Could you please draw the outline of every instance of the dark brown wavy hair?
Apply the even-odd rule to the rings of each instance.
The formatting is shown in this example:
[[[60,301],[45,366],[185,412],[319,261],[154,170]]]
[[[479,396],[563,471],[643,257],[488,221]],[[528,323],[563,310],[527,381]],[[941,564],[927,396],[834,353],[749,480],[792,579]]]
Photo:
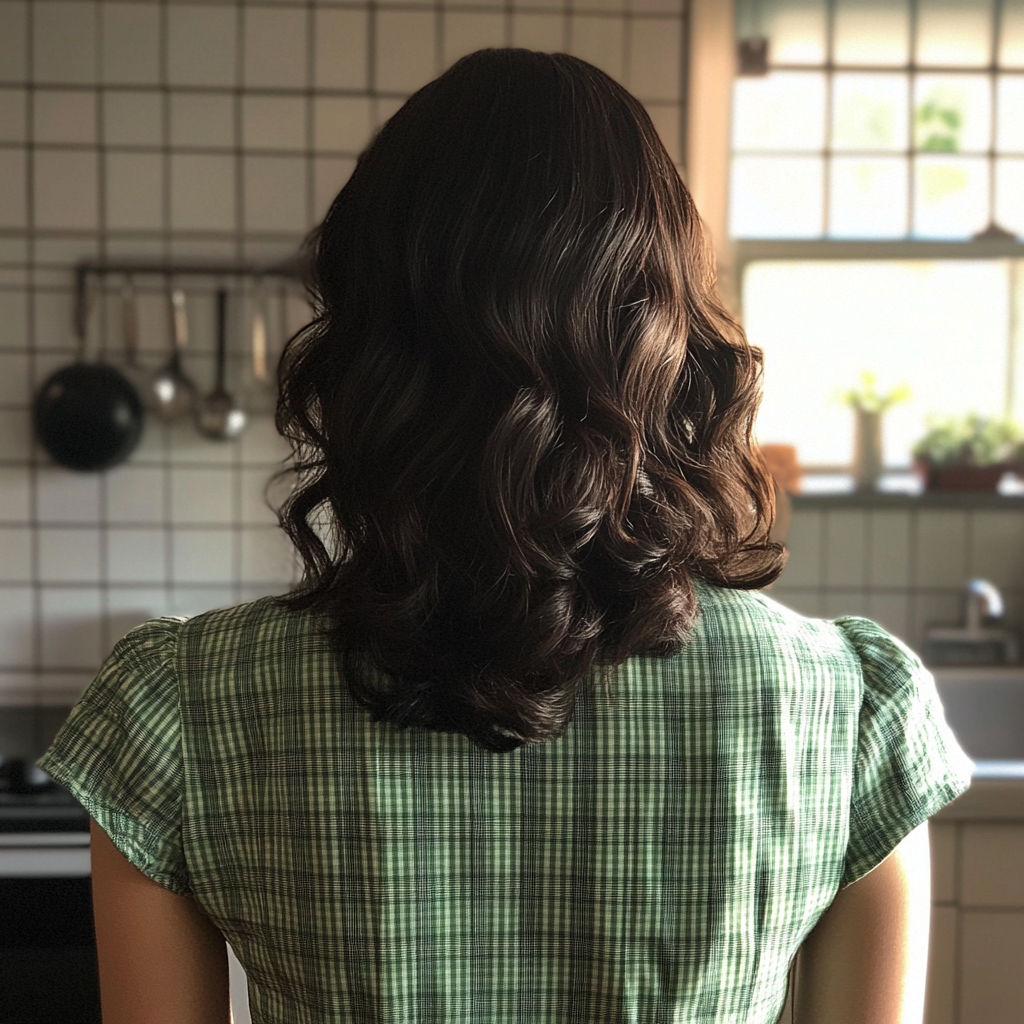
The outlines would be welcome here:
[[[779,575],[785,556],[767,537],[774,514],[772,486],[752,445],[752,425],[760,397],[761,359],[716,299],[709,253],[693,203],[642,105],[602,71],[572,56],[505,49],[474,52],[411,97],[370,144],[315,235],[315,318],[286,348],[280,372],[279,429],[292,443],[298,480],[280,515],[305,564],[304,583],[286,603],[324,614],[350,693],[380,721],[464,734],[484,749],[500,752],[563,735],[585,684],[635,653],[677,651],[698,615],[693,580],[734,588],[761,588]]]

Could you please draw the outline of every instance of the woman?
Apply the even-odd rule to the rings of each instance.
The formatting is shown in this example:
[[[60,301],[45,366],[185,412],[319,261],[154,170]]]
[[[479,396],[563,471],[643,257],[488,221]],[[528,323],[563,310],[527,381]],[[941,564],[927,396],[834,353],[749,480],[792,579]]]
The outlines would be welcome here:
[[[299,480],[282,517],[307,566],[302,588],[290,597],[141,626],[120,643],[42,763],[79,796],[94,818],[94,890],[105,1021],[223,1024],[227,1014],[223,936],[247,969],[253,1020],[265,1024],[356,1021],[690,1022],[768,1024],[781,1013],[791,962],[803,946],[795,1011],[800,1022],[920,1021],[928,922],[927,817],[966,788],[971,768],[945,726],[931,679],[908,650],[867,620],[807,621],[755,592],[778,577],[784,554],[770,540],[772,489],[750,442],[760,385],[760,359],[715,299],[707,250],[692,203],[641,105],[599,70],[569,56],[500,49],[470,55],[410,99],[369,147],[320,229],[316,250],[317,319],[287,347],[278,425],[294,446]]]

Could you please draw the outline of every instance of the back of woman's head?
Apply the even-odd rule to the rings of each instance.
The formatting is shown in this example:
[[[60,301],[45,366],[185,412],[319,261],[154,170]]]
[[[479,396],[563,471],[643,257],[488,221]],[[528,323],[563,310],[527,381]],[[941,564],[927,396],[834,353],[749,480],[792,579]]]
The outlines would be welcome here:
[[[306,564],[305,584],[290,603],[324,612],[352,694],[380,720],[463,733],[488,750],[503,751],[563,734],[586,680],[635,653],[675,651],[698,614],[693,579],[739,588],[762,587],[781,571],[782,554],[767,538],[773,509],[770,485],[751,447],[751,428],[760,392],[760,359],[714,298],[711,267],[693,204],[641,104],[604,74],[576,58],[517,50],[489,50],[468,56],[412,97],[381,130],[331,208],[316,237],[317,319],[288,346],[282,365],[279,428],[294,444],[300,479],[282,517]]]

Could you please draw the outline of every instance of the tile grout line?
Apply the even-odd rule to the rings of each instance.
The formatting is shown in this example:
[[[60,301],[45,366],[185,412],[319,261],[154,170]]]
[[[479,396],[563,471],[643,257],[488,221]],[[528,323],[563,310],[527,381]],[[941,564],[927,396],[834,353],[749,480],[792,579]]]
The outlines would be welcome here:
[[[38,387],[36,346],[37,320],[35,285],[35,271],[36,239],[34,233],[36,212],[34,141],[35,137],[35,111],[34,8],[26,4],[26,234],[26,251],[28,278],[25,300],[26,304],[26,339],[33,385]],[[37,703],[41,697],[39,686],[43,671],[43,617],[44,607],[41,576],[41,552],[39,527],[40,495],[38,458],[34,438],[30,438],[27,462],[29,489],[29,510],[32,522],[31,537],[32,621],[32,649],[33,695]]]
[[[100,657],[105,660],[113,644],[108,571],[109,561],[109,514],[108,471],[98,473],[98,596]],[[98,87],[95,92],[97,191],[98,256],[102,260],[108,256],[107,231],[108,226],[107,189],[108,167],[106,150],[102,147],[106,132],[104,94],[103,87]],[[109,316],[109,296],[105,281],[97,286],[100,324],[99,352],[101,361],[109,355],[107,341],[110,329]],[[100,81],[105,82],[104,65],[103,6],[96,4],[97,60]]]
[[[953,1000],[952,1012],[953,1024],[959,1024],[960,1020],[962,977],[963,928],[962,886],[963,882],[962,872],[963,822],[957,822],[955,826],[954,871],[954,898],[956,905],[954,932]]]
[[[24,228],[0,230],[5,249],[0,288],[26,305],[26,337],[15,351],[25,356],[30,381],[74,352],[74,345],[52,345],[47,333],[55,304],[68,302],[67,269],[75,254],[161,253],[165,260],[193,250],[242,254],[291,247],[301,238],[296,231],[254,230],[246,192],[246,158],[286,157],[304,160],[306,221],[317,213],[315,102],[319,96],[368,99],[375,124],[408,92],[379,88],[377,21],[380,10],[418,14],[430,8],[420,4],[346,4],[324,9],[367,12],[365,41],[366,79],[360,89],[318,87],[316,79],[316,28],[319,9],[313,0],[304,2],[306,77],[303,88],[246,84],[247,24],[262,17],[251,12],[282,9],[276,4],[232,4],[235,51],[232,86],[182,82],[179,13],[197,8],[159,0],[147,9],[147,44],[154,47],[139,81],[126,80],[108,58],[115,43],[104,3],[88,8],[92,69],[88,81],[62,82],[39,79],[34,53],[44,62],[48,53],[34,37],[32,3],[26,26],[27,70],[23,82],[26,122],[23,142],[0,145],[25,151],[28,217]],[[104,647],[113,640],[125,592],[138,591],[153,613],[202,604],[202,591],[229,590],[235,599],[273,584],[247,578],[246,546],[278,532],[280,527],[247,522],[245,481],[277,467],[244,454],[240,444],[225,459],[203,460],[181,443],[186,430],[149,417],[143,455],[131,464],[155,476],[156,516],[139,521],[123,520],[117,510],[124,482],[110,472],[97,478],[95,524],[61,517],[60,501],[68,503],[63,478],[52,476],[44,456],[33,448],[1,463],[28,474],[28,518],[3,522],[2,529],[27,529],[30,535],[28,581],[0,581],[0,591],[22,586],[32,599],[30,680],[37,700],[45,699],[46,673],[84,675],[85,670],[70,667],[49,627],[54,607],[47,596],[51,588],[75,592],[69,599],[99,603],[99,636]],[[500,13],[506,43],[514,41],[516,14],[551,15],[564,45],[572,38],[574,15],[581,26],[624,25],[622,63],[629,69],[629,27],[639,19],[665,19],[670,12],[597,9],[591,5],[515,3],[450,5],[433,0],[435,71],[443,69],[455,13]],[[88,153],[95,165],[95,228],[39,227],[48,193],[36,200],[37,152]],[[234,225],[229,229],[176,229],[182,209],[179,156],[223,156],[232,162]],[[244,145],[245,103],[248,97],[302,97],[305,101],[305,145],[299,149]],[[111,158],[119,154],[150,154],[159,164],[159,182],[154,184],[153,227],[112,229],[122,203],[111,173],[122,165]],[[95,138],[87,143],[37,140],[35,91],[66,94],[77,104],[88,93],[95,117]],[[229,96],[233,136],[229,147],[176,144],[178,97]],[[231,471],[231,512],[225,522],[185,521],[175,489],[182,473],[224,471]],[[188,530],[231,537],[233,567],[230,580],[189,582]],[[60,564],[52,565],[53,545],[96,530],[99,562],[94,579],[60,580]],[[120,536],[134,529],[158,542],[164,561],[157,574],[148,572],[160,551],[137,574],[159,578],[131,581],[131,565],[120,565],[132,550],[120,546]],[[147,128],[112,138],[122,116],[114,96],[142,96]],[[116,302],[104,291],[98,322],[108,358],[115,359]],[[144,281],[138,289],[164,322],[167,315],[167,280]],[[207,374],[214,358],[203,343],[188,352],[189,368]],[[143,350],[141,364],[150,370],[167,361],[163,343]],[[324,152],[348,160],[359,153],[347,139],[343,148]],[[265,576],[262,556],[254,561],[256,576]],[[20,402],[8,411],[20,416],[28,407]],[[677,106],[679,96],[660,105]],[[48,659],[60,667],[43,668]]]

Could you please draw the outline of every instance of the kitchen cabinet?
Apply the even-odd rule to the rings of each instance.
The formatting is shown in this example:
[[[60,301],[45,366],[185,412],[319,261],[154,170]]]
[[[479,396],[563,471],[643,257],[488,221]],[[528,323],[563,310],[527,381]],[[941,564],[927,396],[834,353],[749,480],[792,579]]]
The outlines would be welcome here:
[[[931,820],[933,898],[926,1024],[1020,1024],[1024,1010],[1024,769],[1019,778],[978,778],[969,791]]]

